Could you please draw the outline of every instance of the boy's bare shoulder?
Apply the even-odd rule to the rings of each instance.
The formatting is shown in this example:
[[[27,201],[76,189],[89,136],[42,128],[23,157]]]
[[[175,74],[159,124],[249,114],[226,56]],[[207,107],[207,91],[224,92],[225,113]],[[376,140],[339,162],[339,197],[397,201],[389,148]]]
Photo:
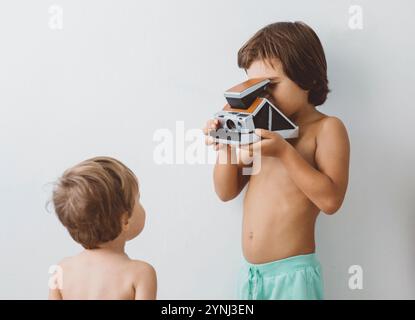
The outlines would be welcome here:
[[[72,256],[68,256],[61,259],[58,264],[59,265],[62,267],[70,267],[79,263],[82,258],[83,258],[85,254],[84,252],[80,252]]]
[[[321,119],[322,125],[328,126],[326,125],[342,126],[344,127],[342,120],[335,116],[332,116],[326,115]]]
[[[76,256],[69,256],[71,257],[66,257],[60,260],[57,265],[61,266],[60,267],[65,269],[72,266],[74,262],[76,262],[77,259]]]
[[[140,260],[130,260],[130,269],[132,273],[138,277],[154,277],[156,276],[156,272],[153,266],[150,264],[144,261]]]
[[[134,278],[133,280],[135,292],[135,299],[142,300],[151,300],[156,299],[157,293],[157,277],[156,272],[153,266],[146,262],[138,260],[131,260],[131,266],[133,270]]]
[[[350,148],[350,143],[346,127],[340,119],[334,116],[327,116],[320,120],[320,124],[315,138],[316,145],[316,149],[314,158],[316,163],[319,163],[320,168],[326,161],[332,161],[334,158],[334,154],[337,158],[345,160],[349,158]]]
[[[345,139],[347,136],[347,131],[345,126],[342,121],[338,118],[334,116],[330,116],[323,113],[319,112],[319,114],[312,120],[303,125],[300,130],[300,134],[303,138],[298,139],[306,143],[312,141],[314,146],[318,146],[320,141],[320,145],[324,144],[330,140]]]
[[[347,137],[347,130],[343,122],[338,117],[332,116],[327,116],[328,115],[325,116],[319,120],[319,128],[317,134],[317,138],[327,137],[328,134],[337,136],[337,137],[346,135]]]

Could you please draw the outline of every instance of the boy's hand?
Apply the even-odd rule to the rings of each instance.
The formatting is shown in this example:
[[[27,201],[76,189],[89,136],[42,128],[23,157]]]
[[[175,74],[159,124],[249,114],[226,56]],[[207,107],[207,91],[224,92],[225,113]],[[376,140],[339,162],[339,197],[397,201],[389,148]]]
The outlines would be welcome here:
[[[208,120],[204,128],[203,127],[203,131],[206,136],[205,140],[205,144],[209,146],[209,145],[213,145],[214,149],[216,151],[223,148],[226,145],[222,144],[216,143],[214,138],[210,136],[209,135],[209,131],[213,130],[217,130],[219,127],[219,121],[216,119],[212,119]]]
[[[282,136],[277,133],[268,130],[262,129],[256,129],[254,133],[263,138],[259,141],[249,145],[250,153],[257,154],[260,152],[261,156],[278,157],[282,155],[282,154],[287,148],[289,144]]]

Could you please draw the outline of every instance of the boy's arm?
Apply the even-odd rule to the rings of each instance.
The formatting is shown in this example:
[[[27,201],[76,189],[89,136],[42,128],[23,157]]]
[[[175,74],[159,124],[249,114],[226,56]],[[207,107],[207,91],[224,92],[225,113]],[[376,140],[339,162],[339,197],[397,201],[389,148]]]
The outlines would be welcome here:
[[[228,201],[233,199],[239,195],[249,180],[249,175],[242,175],[243,164],[240,161],[236,162],[236,152],[235,148],[228,145],[221,145],[218,150],[217,161],[214,170],[214,182],[215,192],[222,201]]]
[[[206,136],[206,144],[213,146],[214,150],[218,151],[216,164],[214,170],[213,176],[215,192],[222,201],[228,201],[238,196],[249,180],[249,176],[242,174],[244,163],[250,161],[241,161],[241,157],[237,158],[235,148],[228,145],[220,144],[216,144],[213,138],[209,136],[209,130],[217,130],[219,127],[219,121],[216,119],[212,119],[207,121],[203,131]]]
[[[266,139],[263,147],[267,153],[271,153],[280,158],[289,173],[290,177],[309,199],[319,208],[327,214],[333,214],[341,207],[346,191],[348,182],[350,146],[346,129],[341,121],[337,118],[333,117],[326,118],[316,139],[317,145],[315,155],[316,169],[309,164],[297,151],[293,146],[288,143],[282,143],[281,138],[269,131],[262,132],[262,137]]]
[[[313,168],[291,145],[281,158],[295,183],[308,197],[314,204],[327,214],[332,214],[338,211],[341,206],[344,199],[348,183],[350,146],[346,129],[343,124],[337,117],[326,118],[316,139],[316,144],[315,161],[318,169]]]
[[[157,295],[157,278],[156,273],[154,269],[149,263],[139,262],[136,275],[136,280],[134,285],[135,291],[135,300],[155,300]]]

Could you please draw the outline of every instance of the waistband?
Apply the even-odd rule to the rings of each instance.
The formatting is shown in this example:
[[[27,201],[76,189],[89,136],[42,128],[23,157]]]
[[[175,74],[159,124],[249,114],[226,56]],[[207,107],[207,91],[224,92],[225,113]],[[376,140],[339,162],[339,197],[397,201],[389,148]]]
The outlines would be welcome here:
[[[248,262],[244,257],[243,262],[243,268],[250,270],[255,270],[259,271],[262,275],[272,275],[291,272],[299,269],[303,269],[307,267],[320,267],[320,263],[317,258],[315,252],[310,254],[293,256],[279,260],[274,261],[261,264],[255,264]]]

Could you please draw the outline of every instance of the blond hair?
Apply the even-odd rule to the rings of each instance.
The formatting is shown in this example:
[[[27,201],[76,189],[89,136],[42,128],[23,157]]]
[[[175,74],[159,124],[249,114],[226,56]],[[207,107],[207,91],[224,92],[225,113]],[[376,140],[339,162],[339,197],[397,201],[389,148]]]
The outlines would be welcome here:
[[[65,171],[55,184],[52,199],[55,211],[60,221],[67,229],[73,239],[87,249],[96,249],[101,244],[115,239],[122,232],[121,216],[126,213],[131,217],[137,196],[138,190],[137,178],[131,170],[118,160],[108,157],[96,157],[84,161]]]

